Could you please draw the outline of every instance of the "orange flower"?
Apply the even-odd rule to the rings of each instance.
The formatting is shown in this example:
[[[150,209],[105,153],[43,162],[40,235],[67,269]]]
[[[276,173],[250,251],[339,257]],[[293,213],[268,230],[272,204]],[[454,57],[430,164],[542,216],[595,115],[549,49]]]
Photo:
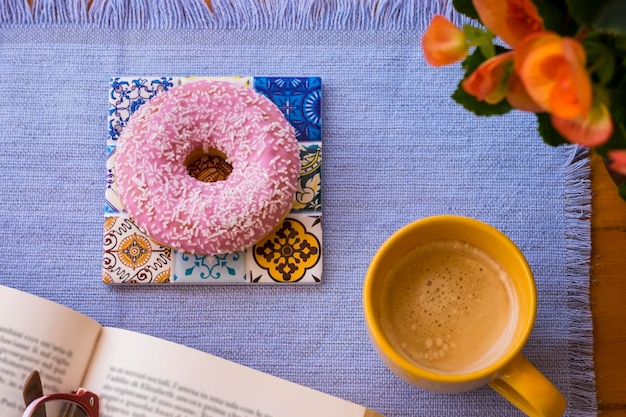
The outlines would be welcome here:
[[[579,116],[585,119],[591,105],[592,92],[591,81],[585,68],[586,62],[586,57],[583,46],[575,39],[563,37],[551,32],[540,32],[529,36],[521,42],[515,52],[514,63],[515,70],[520,77],[530,97],[541,107],[559,118],[570,119]]]
[[[507,92],[507,85],[506,80],[512,66],[514,52],[510,51],[497,55],[482,63],[469,77],[462,81],[461,87],[469,94],[473,96],[478,100],[493,104],[497,103],[503,99]]]
[[[614,150],[607,153],[610,160],[609,165],[609,169],[617,173],[622,175],[626,175],[626,150]]]
[[[561,118],[555,115],[551,115],[551,122],[554,128],[564,137],[570,142],[582,145],[588,147],[594,147],[602,145],[609,139],[613,132],[613,124],[611,116],[607,106],[603,103],[595,100],[586,117],[579,116],[569,119]]]
[[[441,15],[435,15],[423,36],[422,41],[422,46],[426,60],[431,66],[440,66],[452,64],[464,58],[468,53],[468,47],[465,34],[451,22]]]
[[[473,0],[473,4],[482,22],[486,27],[497,35],[514,48],[528,35],[544,29],[543,20],[539,14],[535,5],[531,0]]]
[[[509,77],[508,84],[508,90],[506,95],[506,99],[513,108],[524,111],[536,113],[543,111],[542,107],[537,104],[529,95],[518,74],[514,71],[512,71]]]

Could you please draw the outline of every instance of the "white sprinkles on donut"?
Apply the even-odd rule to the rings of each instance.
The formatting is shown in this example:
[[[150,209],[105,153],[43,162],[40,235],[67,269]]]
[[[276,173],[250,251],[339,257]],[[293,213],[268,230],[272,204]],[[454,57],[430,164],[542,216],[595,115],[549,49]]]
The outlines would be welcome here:
[[[120,135],[115,165],[118,190],[125,208],[138,226],[146,231],[155,241],[172,248],[198,254],[222,254],[241,250],[254,244],[271,231],[289,211],[293,201],[300,168],[299,152],[294,130],[276,105],[252,89],[226,82],[204,80],[185,84],[171,89],[154,97],[135,112]],[[187,166],[192,155],[217,155],[222,155],[233,170],[225,180],[213,182],[202,182],[188,174]]]

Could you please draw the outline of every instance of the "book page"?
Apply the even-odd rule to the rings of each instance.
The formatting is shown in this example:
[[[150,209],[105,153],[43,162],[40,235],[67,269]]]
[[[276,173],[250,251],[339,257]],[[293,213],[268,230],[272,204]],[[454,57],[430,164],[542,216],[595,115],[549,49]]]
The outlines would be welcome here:
[[[100,396],[100,417],[120,417],[124,416],[143,417],[153,416],[176,417],[351,417],[376,416],[363,407],[196,350],[153,337],[119,329],[104,328],[83,386]]]
[[[101,328],[99,323],[73,310],[50,301],[0,285],[0,417],[21,417],[24,407],[22,392],[23,384],[32,370],[39,370],[44,394],[56,392],[69,392],[79,387]]]

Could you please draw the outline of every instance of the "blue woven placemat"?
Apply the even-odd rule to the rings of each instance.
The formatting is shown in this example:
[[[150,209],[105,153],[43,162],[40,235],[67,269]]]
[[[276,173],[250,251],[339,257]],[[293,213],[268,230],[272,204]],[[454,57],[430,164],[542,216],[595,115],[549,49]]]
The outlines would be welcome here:
[[[369,407],[387,416],[516,416],[521,414],[487,387],[463,395],[445,396],[418,391],[395,378],[376,356],[366,336],[361,307],[361,285],[369,262],[379,245],[398,228],[420,217],[445,213],[470,216],[497,226],[520,246],[535,273],[539,296],[537,324],[524,352],[563,392],[569,403],[568,416],[596,415],[589,298],[590,204],[589,164],[584,151],[573,147],[551,148],[540,142],[533,115],[518,113],[491,119],[472,116],[448,98],[460,77],[460,68],[433,69],[425,64],[420,48],[421,33],[434,12],[449,12],[447,2],[333,0],[213,1],[211,10],[198,1],[167,2],[95,0],[89,9],[86,1],[35,1],[35,12],[29,11],[24,0],[12,0],[0,4],[0,139],[0,283],[34,293],[75,308],[105,324],[135,330],[178,342]],[[324,193],[324,281],[320,286],[228,287],[110,287],[101,282],[102,242],[102,198],[106,182],[107,93],[110,78],[119,74],[216,75],[246,74],[319,76],[323,79]]]

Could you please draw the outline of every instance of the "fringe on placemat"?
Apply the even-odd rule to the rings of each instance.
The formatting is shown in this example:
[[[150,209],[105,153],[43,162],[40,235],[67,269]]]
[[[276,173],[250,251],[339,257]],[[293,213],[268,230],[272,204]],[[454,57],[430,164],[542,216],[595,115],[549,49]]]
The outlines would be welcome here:
[[[26,0],[0,0],[0,24],[80,25],[116,29],[259,29],[274,30],[294,29],[298,30],[315,29],[319,30],[336,29],[413,29],[425,27],[435,13],[453,18],[454,12],[451,0],[263,0],[136,0],[32,0],[32,5]]]
[[[564,227],[566,236],[565,259],[565,279],[567,283],[568,343],[568,358],[572,379],[568,411],[570,416],[588,416],[597,414],[597,403],[593,356],[593,328],[590,304],[590,291],[591,231],[590,220],[591,216],[590,153],[587,148],[574,146],[565,167],[564,176],[564,189],[565,213]]]

